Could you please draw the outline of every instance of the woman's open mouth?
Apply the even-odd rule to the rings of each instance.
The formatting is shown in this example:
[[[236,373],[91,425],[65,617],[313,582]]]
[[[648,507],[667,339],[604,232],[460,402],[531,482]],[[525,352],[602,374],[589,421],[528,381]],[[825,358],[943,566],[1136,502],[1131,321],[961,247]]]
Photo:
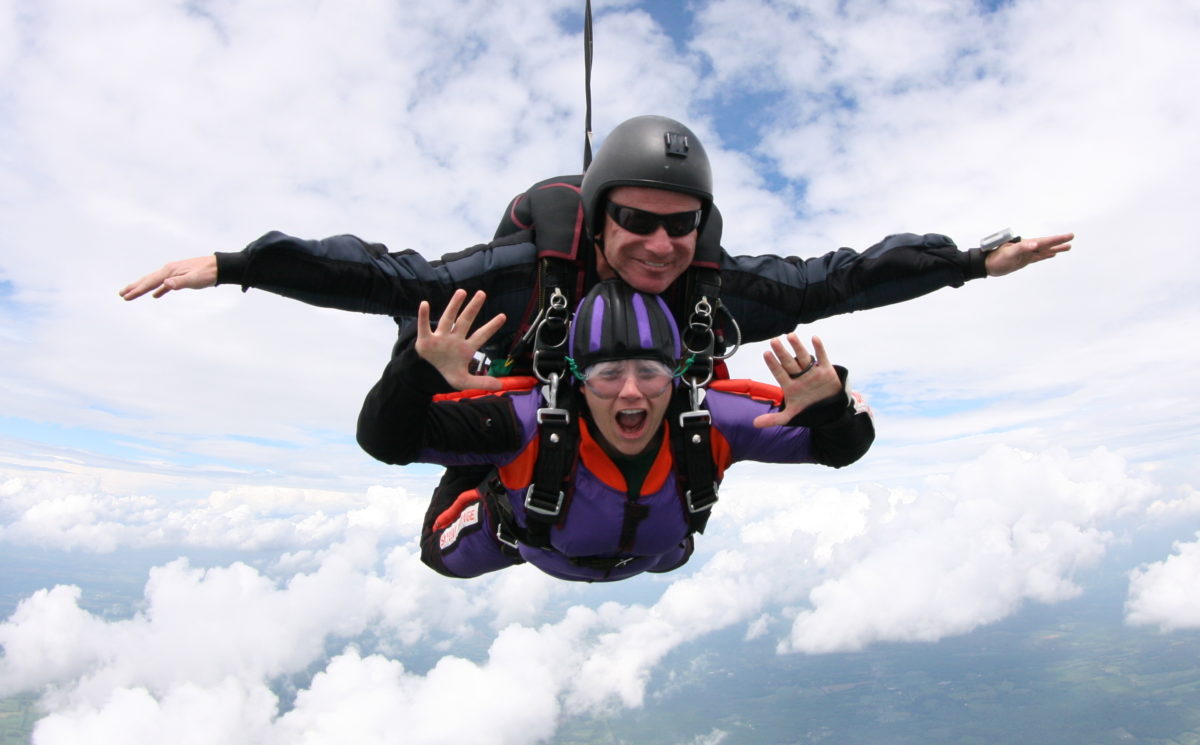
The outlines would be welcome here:
[[[616,412],[616,422],[621,435],[627,438],[633,439],[639,436],[644,429],[648,413],[647,409],[627,409]]]

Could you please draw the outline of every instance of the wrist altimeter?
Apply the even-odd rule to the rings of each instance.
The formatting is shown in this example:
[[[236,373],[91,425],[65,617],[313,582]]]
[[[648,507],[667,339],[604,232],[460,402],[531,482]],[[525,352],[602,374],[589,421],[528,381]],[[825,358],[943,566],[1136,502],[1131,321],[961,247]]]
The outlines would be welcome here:
[[[980,249],[982,253],[986,254],[995,250],[1006,243],[1019,242],[1022,238],[1014,234],[1011,228],[1006,228],[983,238],[980,243]]]

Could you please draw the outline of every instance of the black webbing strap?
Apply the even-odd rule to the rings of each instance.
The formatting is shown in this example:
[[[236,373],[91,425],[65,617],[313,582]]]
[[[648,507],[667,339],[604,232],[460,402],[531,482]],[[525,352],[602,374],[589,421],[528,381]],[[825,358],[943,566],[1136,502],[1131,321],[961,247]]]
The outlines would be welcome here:
[[[703,384],[711,378],[714,368],[714,357],[720,358],[725,352],[723,330],[716,322],[716,316],[722,309],[720,302],[722,282],[720,270],[721,249],[720,245],[723,223],[719,210],[712,204],[706,213],[705,220],[699,235],[692,263],[685,272],[681,324],[681,335],[686,355],[694,355],[692,366],[685,374],[685,380],[693,380]]]
[[[516,518],[508,498],[508,493],[497,474],[493,474],[480,488],[486,505],[491,513],[496,524],[496,537],[500,545],[501,552],[507,557],[522,561],[518,544],[525,539],[525,533],[516,522]]]
[[[703,533],[713,506],[718,500],[716,478],[716,467],[713,457],[711,441],[711,415],[704,409],[694,410],[688,404],[689,395],[684,386],[679,386],[672,398],[669,412],[672,435],[671,442],[680,480],[680,489],[684,512],[691,533]]]
[[[629,494],[624,507],[622,525],[619,540],[618,550],[627,552],[632,550],[639,525],[649,514],[649,506],[637,502],[637,495]]]
[[[575,175],[546,180],[535,185],[527,192],[527,205],[538,257],[537,298],[540,315],[546,313],[551,307],[556,291],[564,296],[568,312],[582,294],[583,276],[580,253],[583,231],[583,215],[579,192],[581,176]],[[563,325],[545,329],[535,350],[547,356],[547,362],[554,366],[541,368],[547,373],[552,372],[565,373],[565,365],[560,359],[565,356],[567,327]]]
[[[578,426],[574,419],[574,395],[569,388],[560,394],[563,399],[557,407],[540,408],[537,413],[539,428],[539,448],[532,481],[527,489],[524,503],[526,514],[526,535],[522,540],[530,546],[544,548],[550,546],[550,530],[563,516],[570,489],[570,479],[578,452]]]
[[[712,455],[711,414],[700,406],[705,386],[717,371],[717,356],[725,352],[724,340],[715,318],[721,307],[720,240],[722,229],[721,215],[714,205],[708,210],[692,264],[686,272],[684,316],[681,333],[685,354],[692,358],[691,366],[683,374],[683,380],[674,393],[668,410],[672,446],[681,483],[680,488],[684,512],[691,533],[703,533],[713,506],[717,501],[716,466]]]
[[[545,259],[540,262],[539,270],[538,291],[544,293],[536,323],[529,331],[532,335],[531,370],[542,383],[549,383],[553,376],[560,381],[568,378],[569,374],[566,361],[570,323],[569,300],[559,284],[554,284],[559,278],[557,270],[561,270],[563,261],[552,259]]]
[[[715,320],[719,299],[721,280],[719,271],[705,267],[691,266],[686,273],[684,315],[681,327],[681,337],[684,355],[692,360],[688,369],[684,371],[684,382],[695,381],[702,386],[712,378],[714,357],[723,351],[723,344]]]
[[[541,182],[530,189],[528,203],[538,254],[538,275],[536,280],[539,317],[545,321],[535,332],[534,351],[537,357],[533,372],[543,381],[553,372],[565,379],[569,313],[582,293],[584,273],[581,268],[580,248],[582,241],[583,215],[579,192],[580,176],[570,176]],[[555,293],[561,295],[562,306],[554,313]]]
[[[575,566],[592,569],[596,569],[608,571],[623,567],[642,558],[635,556],[618,557],[602,556],[585,556],[581,557],[567,557],[569,562]]]

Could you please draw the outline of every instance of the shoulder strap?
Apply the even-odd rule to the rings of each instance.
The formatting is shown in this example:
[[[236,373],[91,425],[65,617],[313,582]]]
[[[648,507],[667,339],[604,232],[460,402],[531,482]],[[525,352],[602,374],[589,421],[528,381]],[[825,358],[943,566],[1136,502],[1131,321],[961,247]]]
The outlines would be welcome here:
[[[725,328],[717,322],[717,315],[725,311],[720,299],[722,282],[720,270],[721,248],[720,243],[723,226],[722,216],[716,206],[712,205],[701,228],[693,261],[684,275],[681,315],[681,337],[687,354],[694,357],[685,379],[697,382],[702,385],[715,378],[729,377],[723,360],[732,355],[740,345],[740,333],[735,320],[725,312],[728,322],[735,334],[731,347],[725,336]]]
[[[569,389],[559,394],[557,405],[539,409],[537,413],[539,445],[532,481],[527,489],[524,502],[526,514],[526,531],[521,540],[531,546],[542,548],[550,546],[550,530],[565,516],[572,473],[578,456],[579,442],[576,395]]]
[[[496,231],[496,239],[521,231],[529,231],[537,251],[538,263],[534,289],[506,364],[511,369],[532,345],[534,353],[539,353],[540,377],[564,370],[566,328],[542,330],[542,340],[535,339],[539,326],[554,305],[556,294],[562,297],[569,310],[582,295],[591,250],[586,241],[582,206],[579,191],[582,175],[576,174],[545,179],[512,200]]]
[[[683,509],[691,533],[703,533],[710,515],[712,506],[718,501],[715,464],[712,451],[711,432],[711,414],[705,409],[689,405],[690,392],[681,384],[676,390],[668,407],[672,451],[677,465],[677,476]]]

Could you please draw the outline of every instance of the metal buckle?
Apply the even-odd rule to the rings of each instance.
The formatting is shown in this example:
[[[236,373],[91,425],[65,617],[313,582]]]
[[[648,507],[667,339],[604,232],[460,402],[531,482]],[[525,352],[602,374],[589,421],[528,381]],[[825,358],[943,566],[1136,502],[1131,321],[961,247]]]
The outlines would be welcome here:
[[[498,521],[496,533],[496,539],[502,544],[514,550],[519,550],[519,543],[515,537],[515,536],[510,539],[506,537],[505,525],[502,521]]]
[[[539,313],[539,319],[534,327],[534,351],[532,365],[532,371],[540,382],[549,383],[562,371],[562,357],[555,360],[554,366],[558,370],[547,373],[543,371],[541,365],[543,353],[553,350],[564,349],[568,346],[570,313],[567,308],[567,300],[561,289],[555,287],[549,302],[549,306]]]
[[[711,499],[704,504],[696,505],[693,500],[693,491],[688,489],[685,493],[685,503],[690,514],[709,510],[718,501],[717,492],[717,483],[713,482],[712,494]]]
[[[557,500],[552,509],[543,506],[534,504],[533,501],[535,496],[534,491],[537,483],[531,483],[527,490],[524,502],[525,510],[542,515],[556,517],[560,514],[561,508],[566,494],[560,490],[557,495]]]
[[[705,410],[697,410],[695,411],[688,411],[684,412],[679,415],[679,424],[682,429],[686,429],[693,420],[703,426],[711,426],[711,415],[709,411]],[[700,395],[701,401],[704,396]],[[698,390],[703,391],[702,387]]]
[[[560,408],[553,408],[547,407],[537,409],[536,415],[536,419],[539,425],[549,423],[566,425],[570,423],[570,415],[567,410]]]
[[[560,377],[559,373],[551,373],[548,377],[543,380],[539,373],[537,378],[546,384],[542,386],[541,391],[544,402],[549,405],[546,408],[552,409],[557,407],[557,396]],[[535,360],[534,365],[536,369],[536,361],[537,353],[534,354]]]

